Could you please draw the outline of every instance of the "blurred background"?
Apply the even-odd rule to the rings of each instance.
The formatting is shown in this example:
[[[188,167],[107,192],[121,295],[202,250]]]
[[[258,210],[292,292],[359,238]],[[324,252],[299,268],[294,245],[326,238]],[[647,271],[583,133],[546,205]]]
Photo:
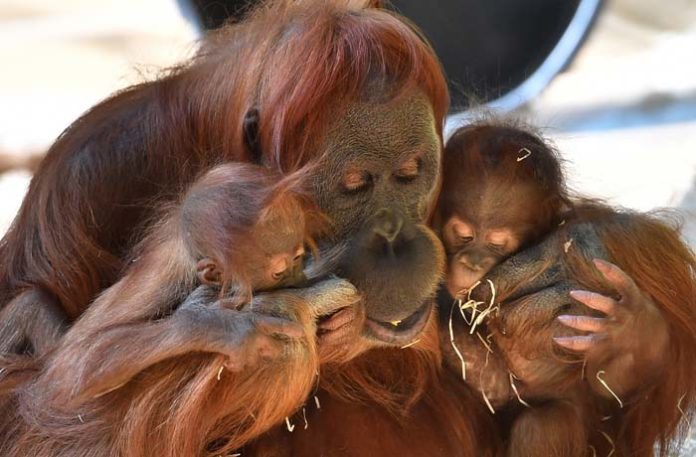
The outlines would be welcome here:
[[[556,142],[566,160],[566,168],[572,188],[584,194],[607,199],[610,203],[644,211],[664,207],[676,208],[685,219],[684,236],[696,247],[696,0],[530,0],[520,1],[500,0],[395,0],[392,5],[423,27],[444,62],[450,78],[455,108],[447,125],[449,129],[466,120],[471,99],[504,111],[520,114],[540,126]],[[85,110],[118,89],[157,75],[161,70],[191,55],[205,27],[215,27],[228,15],[236,14],[236,6],[248,0],[0,0],[0,234],[4,233],[19,206],[31,177],[31,170],[58,134]],[[692,440],[682,455],[696,455],[696,445]]]

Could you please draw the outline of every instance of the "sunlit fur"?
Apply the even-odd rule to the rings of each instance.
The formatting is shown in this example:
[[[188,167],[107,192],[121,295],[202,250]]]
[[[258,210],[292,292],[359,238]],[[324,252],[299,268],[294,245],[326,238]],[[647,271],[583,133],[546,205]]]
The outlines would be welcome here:
[[[560,222],[559,217],[568,204],[568,193],[563,175],[560,156],[555,147],[528,126],[514,120],[504,120],[489,116],[456,130],[448,140],[443,155],[443,168],[442,187],[436,213],[439,222],[435,225],[444,224],[451,215],[464,215],[471,212],[481,212],[503,225],[509,217],[502,208],[497,207],[501,201],[507,202],[515,191],[523,186],[532,186],[534,200],[531,204],[532,209],[521,222],[533,224],[534,228],[525,243],[529,245],[548,233]],[[530,156],[520,161],[516,159],[525,155],[525,150],[530,151]],[[502,189],[507,195],[498,195]],[[484,203],[491,208],[481,207]]]
[[[386,100],[420,89],[432,104],[435,119],[443,120],[448,108],[447,90],[440,65],[428,44],[420,39],[409,25],[385,10],[368,8],[370,1],[281,1],[267,1],[246,20],[221,29],[205,39],[195,57],[153,81],[130,87],[91,109],[64,132],[49,151],[32,182],[19,215],[0,244],[0,303],[7,303],[21,287],[38,286],[55,295],[70,318],[78,317],[100,290],[116,281],[129,247],[151,208],[150,199],[172,199],[203,170],[222,161],[252,161],[256,159],[245,143],[243,127],[246,112],[255,107],[259,112],[258,134],[260,159],[267,166],[287,172],[297,170],[318,157],[327,127],[352,102],[369,99],[375,82],[379,82],[380,96]],[[441,135],[442,122],[435,125]]]
[[[619,211],[591,202],[583,202],[577,205],[576,213],[579,220],[592,222],[602,238],[611,261],[624,270],[657,304],[669,328],[670,342],[661,364],[651,372],[640,374],[643,387],[633,394],[629,405],[622,414],[618,433],[621,441],[626,443],[626,455],[650,456],[655,443],[660,444],[660,456],[675,455],[694,419],[694,407],[696,403],[696,286],[696,257],[680,236],[678,219],[668,212],[641,213],[625,210]],[[597,273],[583,272],[576,265],[574,273],[582,282],[590,280]],[[625,379],[616,381],[621,389],[621,382],[636,383],[635,374],[625,373]],[[603,361],[598,360],[595,369],[600,369]]]
[[[614,208],[597,201],[581,200],[576,202],[563,227],[557,232],[559,245],[567,242],[574,224],[590,222],[605,246],[607,259],[625,271],[656,304],[668,326],[669,344],[658,360],[646,364],[639,359],[650,356],[642,353],[641,345],[649,344],[655,336],[649,333],[639,335],[640,341],[621,341],[621,347],[588,358],[586,367],[553,345],[550,330],[540,331],[536,317],[518,326],[510,323],[520,347],[527,347],[527,357],[538,360],[536,376],[545,380],[542,384],[559,392],[570,389],[584,396],[585,424],[592,424],[586,435],[600,456],[613,448],[597,430],[601,430],[611,436],[618,456],[652,456],[656,443],[662,456],[675,455],[693,421],[696,396],[696,354],[693,349],[696,344],[696,257],[681,238],[673,213],[642,213]],[[558,246],[564,267],[580,288],[615,295],[582,250]],[[605,381],[625,404],[621,409],[610,393],[597,379],[595,374],[610,365],[613,357],[627,353],[638,359],[631,364],[641,367],[640,371],[619,370],[604,375]],[[498,297],[504,301],[506,296],[515,295],[517,286],[523,286],[528,279],[514,284],[502,284]],[[528,271],[530,278],[542,271],[546,266],[542,263]],[[554,426],[546,424],[552,435]],[[580,383],[584,372],[586,381]]]
[[[36,360],[29,378],[5,398],[9,406],[0,421],[0,454],[12,456],[170,456],[223,455],[257,436],[256,445],[280,443],[262,432],[281,430],[282,421],[309,398],[319,372],[319,388],[344,407],[318,422],[316,430],[331,419],[342,422],[342,431],[361,440],[373,455],[403,455],[411,452],[408,438],[422,437],[421,446],[442,450],[444,455],[494,455],[496,431],[466,387],[439,370],[438,332],[432,321],[415,346],[362,352],[370,347],[360,339],[349,356],[327,354],[327,366],[319,367],[312,311],[300,300],[284,311],[305,329],[305,339],[289,345],[284,361],[235,375],[225,372],[217,379],[222,356],[187,354],[150,367],[124,386],[98,397],[80,397],[86,367],[109,362],[99,355],[104,349],[130,351],[136,358],[141,347],[117,336],[120,330],[151,321],[154,310],[175,296],[180,301],[188,288],[186,273],[177,268],[180,249],[164,231],[162,241],[174,268],[153,268],[154,263],[143,256],[130,266],[125,263],[134,244],[140,240],[158,202],[172,202],[204,170],[225,161],[256,161],[281,172],[302,171],[324,152],[319,146],[330,123],[351,104],[377,98],[381,103],[417,92],[428,97],[440,137],[448,100],[444,76],[431,48],[410,26],[390,12],[368,8],[370,1],[270,1],[241,23],[227,27],[205,39],[195,57],[156,80],[131,87],[93,108],[61,135],[38,170],[21,211],[0,247],[0,296],[5,304],[20,290],[37,286],[55,297],[71,320],[81,316],[47,360]],[[244,139],[243,120],[251,108],[259,109],[258,158]],[[365,441],[361,431],[367,418],[397,433]],[[341,411],[364,404],[363,415],[346,424]],[[418,432],[403,436],[402,421]],[[322,438],[331,450],[332,435],[328,429]]]
[[[489,355],[475,336],[468,339],[468,329],[458,328],[458,342],[468,366],[468,383],[481,390],[479,373],[486,372],[489,387],[502,396],[497,407],[513,418],[507,456],[546,455],[585,456],[591,444],[599,455],[606,455],[615,446],[615,455],[651,456],[657,442],[663,455],[674,455],[691,420],[696,392],[696,275],[696,258],[679,234],[679,228],[670,213],[643,213],[613,208],[599,201],[568,197],[558,156],[552,146],[532,129],[517,123],[488,118],[456,131],[445,148],[443,190],[438,207],[436,224],[444,224],[451,215],[465,213],[473,222],[499,199],[512,201],[524,195],[532,200],[518,202],[530,210],[518,213],[501,208],[490,216],[509,224],[536,224],[521,243],[524,248],[549,235],[547,248],[526,261],[513,259],[507,275],[495,275],[496,303],[505,303],[488,325],[494,353]],[[541,302],[528,287],[541,275],[560,264],[559,281],[565,274],[574,281],[571,287],[616,296],[616,291],[606,282],[591,261],[601,253],[576,235],[580,226],[590,227],[605,247],[600,255],[623,269],[657,305],[668,328],[670,342],[661,355],[647,354],[644,349],[657,336],[648,332],[635,335],[636,341],[618,341],[614,346],[582,355],[567,352],[553,342],[553,336],[578,334],[554,321],[558,314],[595,314],[587,307],[577,304],[564,305],[560,298]],[[523,400],[534,405],[532,410],[522,407],[510,385],[509,372],[520,378],[516,383]],[[612,394],[597,378],[598,371],[607,369],[603,379],[626,405],[621,409]],[[614,361],[620,355],[635,358],[624,369]],[[451,353],[449,337],[442,337],[443,347]],[[523,147],[532,154],[517,162]],[[522,186],[537,188],[535,193],[522,193]],[[663,323],[655,321],[652,327],[656,333]],[[450,364],[459,371],[459,358]],[[643,309],[628,309],[637,316]],[[601,431],[613,439],[611,445]]]
[[[302,206],[292,188],[293,176],[284,181],[261,167],[242,164],[227,164],[216,168],[199,179],[186,193],[182,203],[163,210],[162,219],[151,227],[121,280],[102,294],[68,333],[55,353],[46,359],[43,373],[17,393],[26,429],[18,422],[5,423],[12,433],[23,433],[20,440],[6,450],[9,454],[68,455],[88,451],[103,455],[110,447],[125,455],[148,455],[167,449],[166,455],[197,455],[213,440],[232,450],[292,412],[313,385],[318,365],[316,347],[299,341],[288,344],[286,361],[239,373],[221,372],[227,358],[197,353],[186,338],[174,346],[157,337],[166,333],[152,331],[157,326],[171,326],[166,338],[177,338],[176,326],[169,314],[195,287],[195,268],[197,256],[211,251],[218,253],[224,282],[233,282],[246,298],[254,287],[248,275],[242,275],[244,263],[239,246],[252,241],[252,233],[270,217],[288,229],[304,230]],[[123,363],[143,366],[144,371],[121,390],[109,393],[94,390],[93,385],[118,375]],[[314,339],[313,317],[308,306],[299,306],[284,311],[305,328],[305,342]],[[7,390],[17,385],[18,363],[7,365],[15,370],[2,385]],[[269,401],[255,393],[255,389],[274,393],[274,401]],[[188,420],[196,424],[197,434],[184,427]],[[23,368],[24,373],[34,374],[35,366]],[[302,231],[293,235],[301,240],[306,234]],[[206,336],[191,334],[193,340]]]
[[[533,404],[535,392],[543,398],[567,398],[577,406],[567,414],[583,417],[581,421],[553,419],[554,412],[538,421],[534,430],[544,430],[552,440],[521,440],[523,448],[535,446],[535,452],[552,453],[551,444],[559,442],[554,430],[561,434],[560,424],[574,429],[566,443],[575,442],[582,445],[584,436],[601,456],[615,448],[615,455],[651,457],[656,443],[664,456],[675,455],[693,419],[696,384],[694,377],[696,333],[694,304],[696,300],[696,262],[694,255],[681,238],[671,215],[620,210],[595,201],[583,200],[576,203],[565,224],[556,233],[557,251],[562,258],[536,263],[513,282],[498,281],[497,297],[503,302],[548,267],[549,263],[560,261],[575,283],[574,288],[595,291],[612,296],[617,294],[600,275],[583,249],[572,247],[565,252],[564,244],[571,238],[574,225],[590,222],[605,246],[607,259],[624,270],[655,303],[668,327],[669,343],[657,361],[641,349],[655,338],[650,332],[637,335],[638,341],[620,341],[620,346],[589,354],[584,367],[582,357],[574,356],[554,345],[551,336],[574,333],[562,330],[562,326],[540,326],[540,322],[550,322],[559,311],[544,304],[519,301],[504,315],[502,327],[494,325],[494,333],[505,327],[506,335],[499,342],[505,357],[509,357],[513,365],[529,371],[519,374],[522,379],[531,374],[533,380],[522,397]],[[610,369],[614,357],[630,354],[637,370]],[[603,378],[625,405],[621,409],[609,390],[597,380],[596,372],[607,369]],[[576,304],[568,314],[593,314]],[[581,446],[566,455],[584,455],[588,448]],[[611,437],[613,444],[609,444],[599,430]],[[640,308],[629,312],[641,313]],[[641,361],[650,356],[649,362]]]

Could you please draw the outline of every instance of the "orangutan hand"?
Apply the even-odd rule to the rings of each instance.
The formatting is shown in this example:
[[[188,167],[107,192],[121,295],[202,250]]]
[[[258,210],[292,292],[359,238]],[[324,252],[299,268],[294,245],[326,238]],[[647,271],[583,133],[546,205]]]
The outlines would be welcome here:
[[[586,375],[597,393],[608,396],[624,396],[638,390],[661,372],[663,355],[667,350],[669,339],[668,327],[660,311],[652,300],[619,267],[599,259],[607,257],[603,244],[591,223],[581,223],[567,229],[564,239],[572,239],[572,248],[588,259],[593,259],[596,267],[606,280],[621,296],[617,299],[591,291],[579,290],[578,284],[569,274],[564,264],[564,251],[570,246],[554,233],[543,242],[512,257],[495,268],[487,277],[505,297],[500,309],[504,317],[506,304],[524,302],[535,315],[534,319],[544,325],[555,321],[582,333],[568,336],[567,332],[554,335],[555,343],[566,349],[584,356],[587,362]],[[471,294],[475,299],[487,302],[493,292],[486,281]],[[578,308],[579,304],[589,307],[588,311],[600,311],[604,316],[596,317],[585,316]],[[514,291],[506,295],[504,291],[516,284]]]
[[[185,343],[200,351],[218,353],[227,356],[225,366],[229,371],[238,372],[249,366],[257,364],[260,359],[270,359],[281,356],[287,341],[299,339],[304,336],[302,327],[297,323],[284,317],[263,314],[250,309],[238,310],[228,304],[226,299],[218,300],[212,297],[206,286],[201,286],[189,296],[185,302],[173,313],[172,320],[180,330],[173,333],[177,335],[185,335]]]
[[[330,278],[304,288],[281,289],[256,295],[250,305],[250,309],[259,313],[282,317],[299,322],[312,328],[312,332],[316,331],[320,344],[337,342],[347,330],[353,326],[360,326],[358,315],[357,304],[361,298],[356,288],[349,282],[343,279],[335,278]]]

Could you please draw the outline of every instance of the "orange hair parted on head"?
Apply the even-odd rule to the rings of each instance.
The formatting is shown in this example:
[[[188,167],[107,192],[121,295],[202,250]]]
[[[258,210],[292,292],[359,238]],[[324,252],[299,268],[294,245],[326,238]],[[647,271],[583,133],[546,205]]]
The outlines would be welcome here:
[[[258,110],[258,149],[262,162],[285,171],[299,168],[319,153],[320,135],[350,102],[374,99],[388,101],[415,87],[423,91],[432,103],[439,135],[449,102],[447,88],[441,67],[429,44],[402,19],[383,9],[370,8],[375,2],[363,1],[312,2],[269,1],[255,10],[241,23],[224,28],[208,37],[190,67],[174,71],[174,77],[195,77],[191,82],[200,96],[187,98],[199,102],[197,128],[212,133],[199,138],[219,138],[218,146],[228,151],[246,151],[248,160],[255,154],[245,144],[242,126],[246,115],[252,110]]]

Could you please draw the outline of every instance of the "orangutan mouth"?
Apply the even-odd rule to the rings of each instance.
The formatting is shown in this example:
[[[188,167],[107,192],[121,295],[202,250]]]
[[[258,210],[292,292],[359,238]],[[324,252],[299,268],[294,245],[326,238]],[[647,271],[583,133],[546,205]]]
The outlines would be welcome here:
[[[366,320],[366,334],[370,337],[389,344],[401,346],[410,343],[421,333],[425,326],[433,306],[431,301],[427,301],[414,313],[402,320],[391,322],[385,322],[372,319],[368,317]]]

